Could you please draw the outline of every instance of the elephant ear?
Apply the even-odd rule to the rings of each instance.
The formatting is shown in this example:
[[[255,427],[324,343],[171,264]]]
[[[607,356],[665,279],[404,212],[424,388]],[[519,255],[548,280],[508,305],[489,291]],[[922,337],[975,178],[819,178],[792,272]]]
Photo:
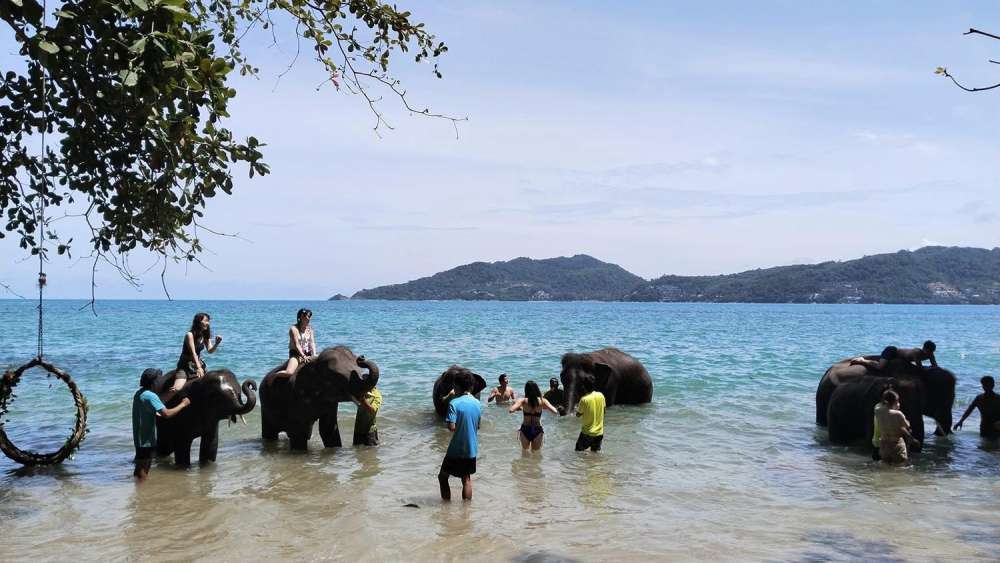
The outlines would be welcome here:
[[[473,395],[476,395],[483,391],[486,388],[487,384],[484,378],[477,374],[473,373],[474,382],[472,392]]]
[[[608,382],[612,378],[614,373],[612,369],[608,364],[598,362],[594,362],[595,389],[604,391],[603,390],[607,389]]]

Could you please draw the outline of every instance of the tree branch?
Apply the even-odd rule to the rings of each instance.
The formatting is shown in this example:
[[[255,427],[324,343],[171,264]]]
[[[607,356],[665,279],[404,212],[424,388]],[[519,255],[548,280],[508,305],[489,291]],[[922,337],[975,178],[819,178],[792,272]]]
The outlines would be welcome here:
[[[1000,40],[1000,36],[995,35],[972,28],[970,28],[968,32],[963,33],[963,35],[977,34],[982,35],[995,39]]]

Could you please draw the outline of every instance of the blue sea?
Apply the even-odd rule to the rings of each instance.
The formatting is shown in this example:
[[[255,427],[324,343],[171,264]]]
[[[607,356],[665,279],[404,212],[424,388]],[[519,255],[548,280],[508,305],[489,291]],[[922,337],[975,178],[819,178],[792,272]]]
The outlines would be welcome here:
[[[938,362],[959,376],[955,420],[979,391],[979,377],[1000,372],[1000,308],[983,306],[795,305],[496,302],[100,301],[93,313],[83,301],[46,301],[44,356],[71,374],[90,402],[89,434],[76,456],[58,467],[25,469],[0,456],[0,559],[174,559],[579,560],[671,559],[740,560],[996,560],[1000,549],[1000,451],[979,441],[977,414],[954,437],[928,437],[925,449],[909,466],[889,468],[870,461],[865,446],[832,446],[814,423],[814,393],[828,365],[847,356],[880,351],[885,345],[916,346],[929,338],[938,342]],[[258,409],[246,417],[247,425],[222,423],[217,464],[178,471],[168,459],[156,462],[147,483],[132,482],[131,398],[144,367],[172,368],[194,313],[207,311],[223,343],[205,362],[257,381],[286,358],[287,330],[299,307],[310,307],[319,346],[344,344],[379,363],[385,404],[379,415],[380,447],[324,449],[316,433],[306,454],[289,452],[287,441],[262,445]],[[561,354],[616,345],[642,361],[654,379],[654,399],[648,406],[609,408],[603,452],[582,454],[572,451],[580,420],[547,416],[542,454],[523,455],[515,435],[521,417],[485,404],[473,501],[441,503],[435,477],[450,436],[433,414],[431,390],[434,379],[452,363],[469,367],[493,383],[505,371],[519,394],[526,379],[544,383],[559,373]],[[73,423],[72,398],[60,382],[29,371],[4,421],[8,435],[23,448],[48,449],[61,445]],[[0,299],[0,368],[21,365],[36,354],[36,301]],[[341,433],[349,444],[355,406],[341,405]]]

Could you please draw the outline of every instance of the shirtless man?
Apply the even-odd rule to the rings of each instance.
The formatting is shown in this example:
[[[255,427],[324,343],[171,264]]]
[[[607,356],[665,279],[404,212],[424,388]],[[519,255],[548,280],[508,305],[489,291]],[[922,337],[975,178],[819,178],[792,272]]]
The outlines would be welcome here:
[[[985,376],[980,380],[985,393],[978,395],[969,406],[959,421],[954,426],[954,430],[959,430],[967,417],[972,413],[973,409],[979,408],[981,420],[980,427],[980,436],[984,438],[996,439],[1000,438],[1000,395],[994,392],[995,382],[994,378],[990,376]]]
[[[885,370],[888,366],[890,362],[899,358],[899,350],[894,346],[886,346],[880,355],[878,360],[870,360],[862,356],[851,359],[849,365],[862,365],[870,370],[881,371]]]
[[[505,403],[509,403],[516,399],[516,394],[512,388],[508,384],[508,377],[505,372],[498,377],[499,385],[492,390],[487,402],[492,402],[495,400],[497,404]]]
[[[926,340],[921,348],[901,348],[897,350],[897,357],[902,360],[912,363],[923,368],[923,361],[929,360],[931,367],[938,367],[934,353],[936,349],[936,345],[932,340]]]

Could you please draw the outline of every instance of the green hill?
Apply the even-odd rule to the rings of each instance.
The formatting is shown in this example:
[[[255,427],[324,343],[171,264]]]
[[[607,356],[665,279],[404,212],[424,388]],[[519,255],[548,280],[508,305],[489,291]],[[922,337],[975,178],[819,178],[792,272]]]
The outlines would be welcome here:
[[[795,303],[885,303],[1000,304],[1000,248],[926,247],[918,250],[875,255],[849,261],[777,267],[716,276],[686,276],[666,275],[648,282],[620,267],[585,255],[538,260],[519,258],[505,262],[476,262],[406,283],[359,291],[351,299],[430,300],[550,300],[559,301],[582,300],[622,301]]]
[[[504,262],[476,262],[406,283],[363,290],[353,295],[352,299],[427,300],[495,300],[514,301],[547,300],[565,301],[570,300],[620,300],[626,290],[644,282],[643,278],[630,273],[617,265],[606,263],[586,255],[538,260],[519,258]]]
[[[926,247],[918,250],[875,255],[849,261],[759,269],[730,275],[712,276],[663,276],[635,287],[622,297],[629,301],[796,303],[885,303],[1000,304],[1000,248],[986,249],[950,247]]]

